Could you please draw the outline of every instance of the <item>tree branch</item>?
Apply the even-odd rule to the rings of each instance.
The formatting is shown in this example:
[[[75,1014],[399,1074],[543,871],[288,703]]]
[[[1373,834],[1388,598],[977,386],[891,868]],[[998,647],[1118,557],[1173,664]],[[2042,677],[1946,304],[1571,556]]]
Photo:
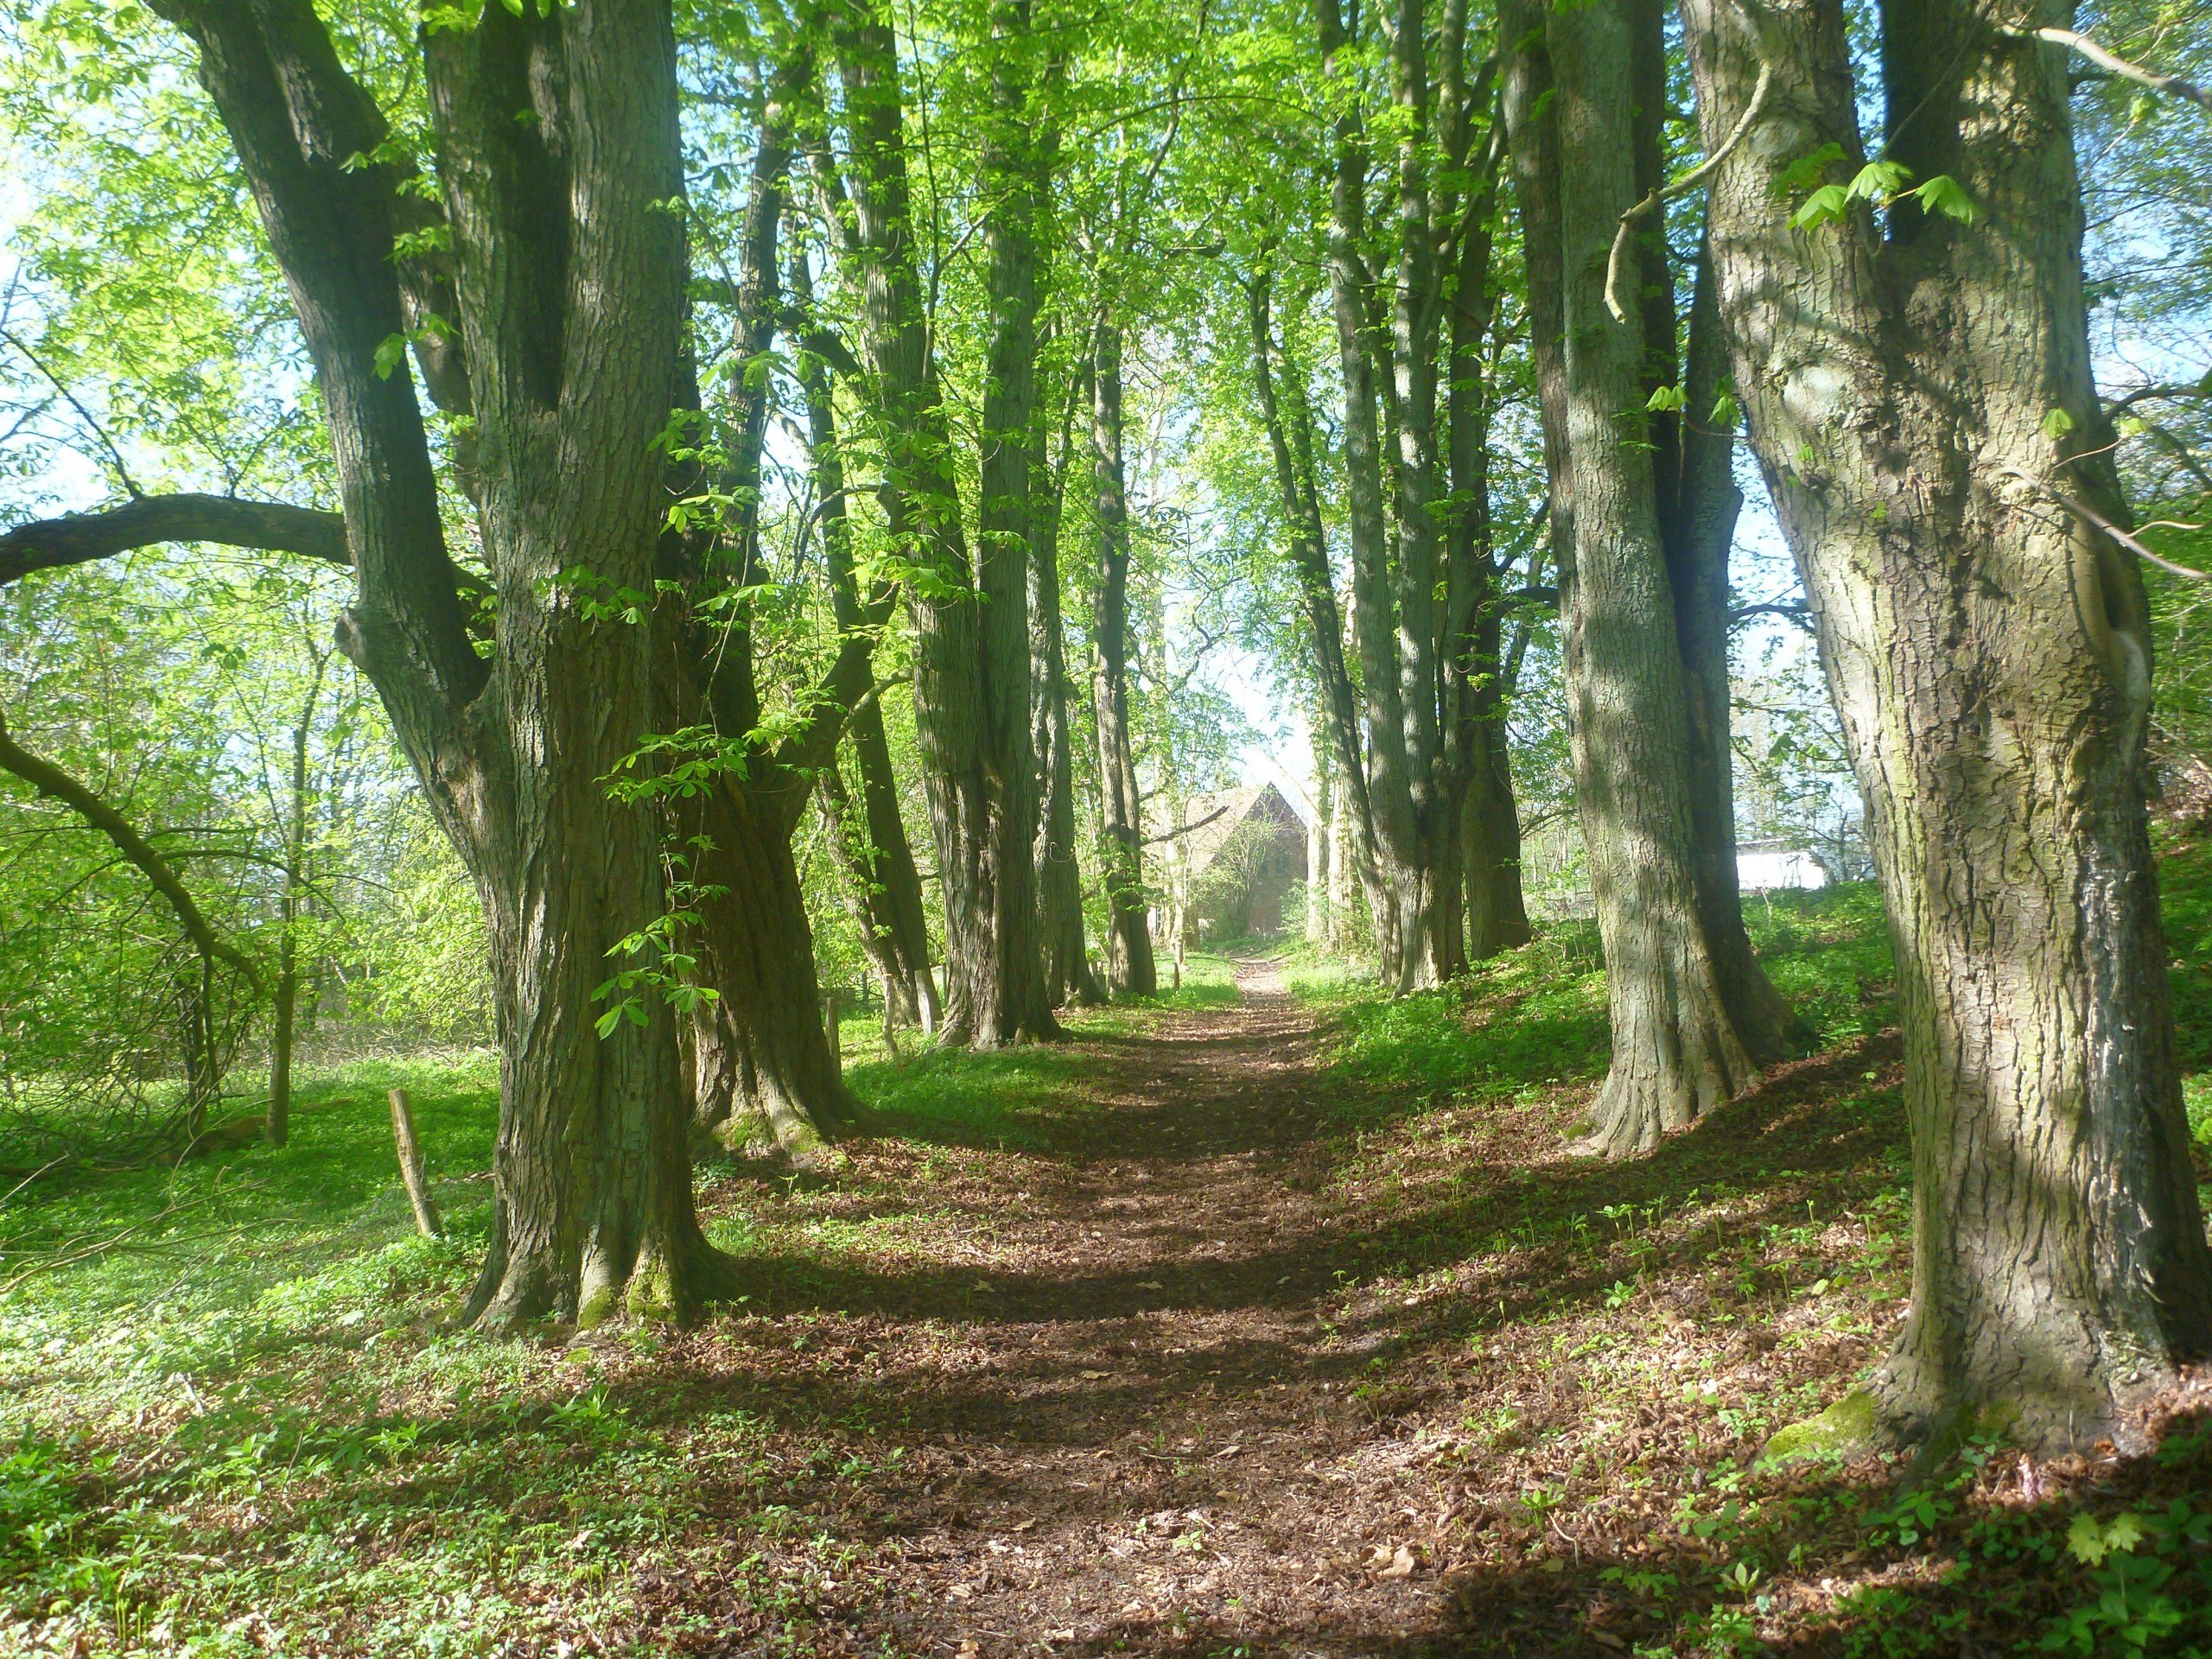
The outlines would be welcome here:
[[[117,811],[87,785],[16,742],[0,714],[0,766],[46,796],[72,809],[105,836],[130,862],[140,869],[167,901],[204,960],[223,960],[234,966],[258,994],[259,976],[251,959],[219,938],[170,864]]]
[[[0,535],[0,587],[39,570],[82,565],[143,547],[165,543],[202,543],[299,555],[350,569],[343,517],[338,512],[212,494],[143,496],[116,508],[29,523]]]
[[[1811,611],[1807,605],[1793,601],[1779,601],[1756,604],[1732,608],[1727,614],[1728,626],[1732,628],[1739,623],[1758,616],[1771,615],[1793,623],[1808,631],[1812,630]]]
[[[1656,189],[1621,215],[1608,260],[1605,302],[1616,323],[1625,323],[1629,314],[1618,295],[1625,257],[1636,222],[1658,207],[1661,202],[1689,192],[1722,164],[1743,139],[1762,110],[1772,82],[1772,65],[1762,61],[1752,94],[1736,125],[1719,148],[1700,164],[1674,182]]]
[[[2120,546],[2136,554],[2139,558],[2175,576],[2191,581],[2212,580],[2212,573],[2182,565],[2153,551],[2133,534],[2093,508],[2018,467],[2006,466],[1999,469],[2035,486],[2080,521],[2104,533]]]
[[[1997,32],[2013,39],[2037,40],[2069,48],[2109,72],[2151,89],[2192,102],[2212,112],[2212,92],[2183,78],[2151,70],[2118,56],[2086,35],[2068,29],[2050,27],[2031,29],[2000,24]]]

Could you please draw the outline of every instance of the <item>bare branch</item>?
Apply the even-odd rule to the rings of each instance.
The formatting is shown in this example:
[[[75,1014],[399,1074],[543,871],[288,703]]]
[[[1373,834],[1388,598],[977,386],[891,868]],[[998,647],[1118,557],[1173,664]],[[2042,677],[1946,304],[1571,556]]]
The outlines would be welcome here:
[[[1771,65],[1762,61],[1754,90],[1738,123],[1723,143],[1704,162],[1675,181],[1656,189],[1621,215],[1609,257],[1605,296],[1606,305],[1617,323],[1626,323],[1629,315],[1618,294],[1625,258],[1635,224],[1665,200],[1689,192],[1726,160],[1745,136],[1763,108],[1772,79]]]
[[[46,796],[70,808],[105,835],[124,856],[137,868],[168,902],[204,961],[227,961],[258,991],[260,979],[251,960],[218,937],[171,864],[137,832],[124,817],[81,781],[16,742],[0,714],[0,766]]]
[[[2086,35],[2068,29],[2048,27],[2030,29],[2013,26],[1999,26],[1999,33],[2012,38],[2037,40],[2069,48],[2107,71],[2153,90],[2190,101],[2212,112],[2212,92],[2181,77],[2151,70],[2118,56]]]
[[[2060,491],[2049,483],[2019,467],[2009,466],[1999,469],[2038,488],[2079,520],[2100,531],[2146,562],[2171,575],[2190,581],[2212,580],[2212,573],[2178,564],[2153,551],[2134,536],[2088,505]]]
[[[92,563],[139,548],[166,543],[206,543],[301,556],[351,569],[343,517],[337,512],[213,494],[181,493],[141,497],[117,508],[29,523],[0,535],[0,587],[33,572]]]

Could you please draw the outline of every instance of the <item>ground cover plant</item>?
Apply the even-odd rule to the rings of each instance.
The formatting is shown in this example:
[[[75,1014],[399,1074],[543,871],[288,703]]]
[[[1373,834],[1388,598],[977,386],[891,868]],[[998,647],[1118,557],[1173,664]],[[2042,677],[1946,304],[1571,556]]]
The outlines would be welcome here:
[[[481,1233],[494,1094],[488,1062],[352,1068],[306,1089],[293,1142],[165,1171],[92,1172],[9,1208],[0,1319],[6,1645],[22,1652],[1362,1653],[2183,1653],[2212,1640],[2212,1401],[2172,1397],[2153,1454],[2043,1459],[1968,1440],[1908,1487],[1898,1459],[1752,1465],[1773,1431],[1831,1403],[1880,1351],[1905,1291],[1909,1198],[1879,918],[1858,889],[1752,909],[1773,972],[1821,1010],[1821,1049],[1649,1159],[1612,1167],[1563,1150],[1605,1065],[1603,985],[1571,925],[1447,989],[1395,1001],[1354,980],[1198,958],[1181,995],[1083,1020],[1065,1046],[889,1059],[855,1033],[849,1077],[881,1122],[817,1169],[718,1156],[702,1177],[711,1235],[746,1265],[742,1299],[694,1330],[647,1324],[500,1344],[449,1326]],[[415,1238],[394,1167],[381,1090],[409,1085],[451,1237]],[[2183,1028],[2203,1031],[2205,852],[2168,859]]]
[[[0,1649],[60,1653],[1271,1654],[2211,1654],[2205,1422],[2212,1362],[2212,0],[0,0]]]

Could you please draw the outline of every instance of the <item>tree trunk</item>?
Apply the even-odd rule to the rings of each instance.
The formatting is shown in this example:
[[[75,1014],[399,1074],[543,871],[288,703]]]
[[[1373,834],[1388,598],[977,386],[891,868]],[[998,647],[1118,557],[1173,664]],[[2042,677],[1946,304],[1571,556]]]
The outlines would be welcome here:
[[[1319,719],[1317,714],[1313,745],[1315,781],[1315,817],[1307,827],[1306,908],[1302,932],[1306,944],[1318,948],[1325,945],[1329,935],[1330,861],[1332,838],[1333,791],[1326,746],[1318,729]]]
[[[845,543],[842,474],[822,364],[802,356],[839,652],[797,730],[772,748],[763,736],[749,613],[742,605],[719,615],[709,601],[763,581],[759,516],[763,448],[773,383],[751,369],[772,349],[782,313],[778,251],[791,156],[792,110],[811,74],[811,58],[796,50],[779,62],[767,91],[748,193],[736,302],[738,351],[749,368],[732,381],[725,421],[732,434],[721,493],[735,505],[716,544],[700,548],[671,536],[663,551],[691,605],[679,653],[662,662],[663,729],[677,733],[709,727],[746,743],[742,766],[721,766],[707,796],[671,803],[671,841],[687,880],[676,890],[677,909],[693,918],[695,973],[718,996],[710,1007],[692,1007],[688,1044],[694,1089],[692,1118],[732,1147],[765,1141],[804,1156],[860,1122],[860,1104],[843,1084],[822,1018],[812,937],[791,843],[813,780],[815,758],[831,760],[841,721],[868,676],[873,639],[882,620],[854,594]],[[804,261],[794,264],[802,302],[810,298]]]
[[[313,687],[293,733],[288,821],[285,834],[276,982],[275,989],[268,1102],[263,1134],[269,1145],[281,1147],[288,1142],[291,1102],[293,1063],[300,984],[296,934],[305,887],[305,864],[308,817],[308,743],[324,664],[321,656],[316,656]]]
[[[667,12],[656,7],[606,9],[587,3],[538,21],[490,11],[474,29],[432,33],[426,44],[432,121],[444,157],[474,406],[486,442],[480,455],[485,549],[499,587],[496,684],[510,721],[497,760],[506,798],[478,851],[504,1042],[493,1252],[470,1306],[495,1329],[548,1311],[594,1324],[626,1294],[636,1306],[680,1311],[692,1300],[705,1249],[692,1208],[673,1013],[661,995],[618,988],[605,1033],[594,1030],[595,994],[621,941],[649,931],[664,913],[658,815],[647,803],[613,800],[605,785],[654,728],[652,629],[595,613],[591,589],[652,591],[662,516],[661,464],[654,448],[677,386],[684,269],[681,229],[662,205],[682,189],[673,41]],[[533,109],[535,124],[518,130],[516,110]]]
[[[1369,234],[1364,195],[1370,155],[1356,108],[1349,105],[1336,123],[1326,265],[1344,402],[1343,443],[1366,769],[1365,778],[1377,879],[1370,894],[1379,972],[1385,984],[1402,992],[1428,982],[1421,837],[1414,813],[1392,595],[1390,540],[1382,483],[1382,446],[1378,423],[1378,359],[1388,363],[1370,302],[1378,283],[1363,254]],[[1333,79],[1340,75],[1339,56],[1351,46],[1335,0],[1318,0],[1324,67]]]
[[[925,901],[900,806],[897,783],[880,705],[871,702],[855,715],[851,731],[874,882],[880,889],[880,916],[902,987],[899,1017],[934,1037],[943,1019],[938,987],[932,973]]]
[[[1565,454],[1572,474],[1573,563],[1561,563],[1562,634],[1578,803],[1606,964],[1613,1051],[1585,1150],[1614,1156],[1640,1151],[1738,1092],[1757,1073],[1732,1020],[1700,918],[1688,736],[1689,716],[1649,450],[1638,442],[1645,394],[1643,315],[1616,324],[1604,305],[1607,257],[1619,217],[1637,200],[1630,127],[1635,0],[1595,0],[1548,19],[1548,46],[1556,70],[1556,183],[1564,340]]]
[[[906,974],[892,939],[893,926],[883,884],[876,877],[877,855],[847,786],[841,766],[834,760],[822,772],[817,784],[823,830],[833,859],[844,880],[842,897],[847,911],[861,933],[862,946],[886,993],[887,1028],[920,1024],[915,983]]]
[[[1035,858],[1040,800],[1031,728],[1033,699],[1028,599],[1033,562],[1032,430],[1035,415],[1039,242],[1049,226],[1051,170],[1056,149],[1051,113],[1034,92],[1037,37],[1030,27],[1028,0],[995,0],[991,10],[992,105],[980,160],[989,209],[984,229],[990,329],[982,398],[978,518],[979,673],[985,734],[984,767],[990,802],[983,882],[995,958],[989,977],[996,1007],[986,1042],[1047,1037],[1057,1031],[1045,977]]]
[[[1455,865],[1463,891],[1466,955],[1480,961],[1531,937],[1521,886],[1519,819],[1511,772],[1505,716],[1509,688],[1502,663],[1497,569],[1491,505],[1492,365],[1486,353],[1497,313],[1490,286],[1501,135],[1497,135],[1480,175],[1481,188],[1469,205],[1450,300],[1448,442],[1452,487],[1448,514],[1448,626],[1443,672],[1450,725],[1443,806],[1462,839]]]
[[[794,1156],[811,1155],[825,1138],[849,1131],[861,1121],[861,1108],[843,1081],[823,1025],[811,931],[791,847],[795,800],[740,787],[702,794],[678,817],[684,842],[703,836],[716,850],[699,868],[707,880],[688,901],[699,918],[696,949],[700,981],[720,992],[717,999],[693,1008],[694,1121],[734,1150],[767,1141]],[[790,788],[803,791],[804,780],[793,779]]]
[[[1511,775],[1498,644],[1501,631],[1493,608],[1478,625],[1475,652],[1482,678],[1471,702],[1472,754],[1462,818],[1465,838],[1463,861],[1469,956],[1478,962],[1527,942],[1534,936],[1525,908],[1521,866],[1521,825]]]
[[[935,1034],[942,1016],[931,967],[925,900],[901,808],[880,703],[872,696],[861,702],[847,721],[859,775],[861,814],[857,820],[842,800],[832,799],[845,831],[842,847],[864,857],[866,909],[870,918],[871,949],[882,951],[879,962],[893,1018]],[[852,562],[846,480],[830,384],[823,365],[810,354],[802,353],[799,373],[807,404],[810,451],[821,517],[821,535],[840,633],[849,635],[869,625]],[[796,252],[792,265],[802,304],[811,305],[812,286],[804,251]],[[833,757],[823,778],[842,793],[843,785]],[[878,607],[888,607],[889,595],[877,595]]]
[[[1089,960],[1079,866],[1067,667],[1059,568],[1059,537],[1074,400],[1071,395],[1056,468],[1046,463],[1040,424],[1032,448],[1031,652],[1035,701],[1031,715],[1042,798],[1036,847],[1040,931],[1047,995],[1054,1004],[1096,1005],[1106,995]]]
[[[1099,324],[1091,362],[1093,453],[1099,572],[1092,636],[1094,657],[1094,718],[1099,755],[1102,872],[1108,905],[1107,976],[1109,989],[1116,996],[1156,995],[1158,978],[1148,923],[1150,904],[1144,880],[1142,816],[1130,720],[1128,664],[1131,641],[1128,591],[1131,553],[1124,474],[1121,331],[1113,322]]]
[[[1679,389],[1690,402],[1681,410],[1649,410],[1649,455],[1675,613],[1687,710],[1694,859],[1700,923],[1734,1028],[1756,1065],[1770,1065],[1808,1043],[1812,1033],[1793,1014],[1755,958],[1743,921],[1736,859],[1728,646],[1729,560],[1742,498],[1733,481],[1733,432],[1718,428],[1708,413],[1729,386],[1708,258],[1701,244],[1693,275],[1686,371],[1678,348],[1677,289],[1666,240],[1664,207],[1647,213],[1637,226],[1636,246],[1643,337],[1645,400],[1659,388]],[[1662,189],[1666,181],[1664,120],[1667,89],[1664,0],[1632,0],[1631,128],[1637,200]]]
[[[893,540],[925,575],[907,588],[916,633],[915,714],[946,917],[946,1036],[987,1047],[1055,1034],[1033,928],[995,898],[999,871],[1020,880],[1035,810],[996,788],[1016,738],[1001,716],[1020,710],[1020,747],[1027,747],[1027,632],[1007,627],[981,617],[951,462],[953,442],[932,352],[916,264],[904,138],[904,112],[893,31],[879,15],[863,4],[839,14],[833,29],[848,118],[865,339],[886,452],[881,495]],[[986,548],[985,588],[1009,591],[1010,546]],[[1032,913],[1026,886],[1020,912]]]
[[[1370,915],[1384,910],[1359,721],[1359,697],[1347,666],[1344,610],[1338,601],[1319,503],[1313,443],[1313,420],[1302,371],[1281,360],[1272,323],[1272,272],[1264,267],[1247,285],[1255,391],[1273,462],[1320,698],[1316,747],[1332,762],[1330,930],[1333,944],[1345,948],[1353,920],[1348,893],[1355,876],[1369,899]]]
[[[394,233],[437,218],[386,154],[389,129],[305,0],[165,0],[162,10],[189,33],[291,290],[330,428],[359,591],[340,641],[376,683],[433,808],[469,868],[486,906],[503,1061],[492,1249],[467,1313],[486,1329],[506,1330],[544,1312],[594,1322],[626,1294],[634,1306],[683,1313],[713,1285],[715,1263],[692,1210],[673,1019],[665,1001],[643,983],[617,993],[608,1033],[594,1030],[610,950],[651,930],[664,912],[656,814],[611,798],[602,784],[651,728],[653,629],[595,616],[593,585],[651,592],[663,508],[658,437],[675,395],[685,274],[681,222],[664,207],[682,189],[674,40],[665,5],[585,0],[539,18],[490,9],[475,25],[429,34],[423,47],[450,254],[394,256]],[[467,362],[462,387],[442,344],[417,350],[434,393],[465,401],[483,443],[472,478],[498,601],[489,661],[475,652],[443,538],[435,477],[412,379],[379,359],[432,289]]]
[[[2089,364],[2080,253],[2082,219],[2062,53],[1993,29],[1980,7],[1945,0],[1887,10],[1885,48],[1893,156],[1920,180],[1947,174],[1978,209],[1975,225],[1896,209],[1886,238],[1856,205],[1844,221],[1792,232],[1774,189],[1784,166],[1834,143],[1844,178],[1863,158],[1842,10],[1830,0],[1786,0],[1757,14],[1690,0],[1683,10],[1706,143],[1716,153],[1747,114],[1763,66],[1772,88],[1713,177],[1710,242],[1732,356],[1761,466],[1810,597],[1825,666],[1862,792],[1896,950],[1915,1180],[1914,1300],[1898,1344],[1873,1385],[1890,1422],[1909,1434],[1996,1427],[2042,1449],[2132,1438],[2129,1407],[2212,1348],[2212,1276],[2179,1095],[2155,873],[2145,812],[2150,639],[2139,571],[2088,514],[2125,522]]]

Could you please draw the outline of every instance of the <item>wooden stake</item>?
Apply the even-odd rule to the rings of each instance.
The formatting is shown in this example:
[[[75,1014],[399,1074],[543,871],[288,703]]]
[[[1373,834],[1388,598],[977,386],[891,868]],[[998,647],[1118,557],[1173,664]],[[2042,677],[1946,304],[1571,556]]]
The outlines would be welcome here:
[[[421,1236],[437,1237],[442,1233],[441,1221],[429,1190],[423,1154],[415,1130],[409,1098],[404,1089],[392,1089],[388,1096],[401,1174]]]

